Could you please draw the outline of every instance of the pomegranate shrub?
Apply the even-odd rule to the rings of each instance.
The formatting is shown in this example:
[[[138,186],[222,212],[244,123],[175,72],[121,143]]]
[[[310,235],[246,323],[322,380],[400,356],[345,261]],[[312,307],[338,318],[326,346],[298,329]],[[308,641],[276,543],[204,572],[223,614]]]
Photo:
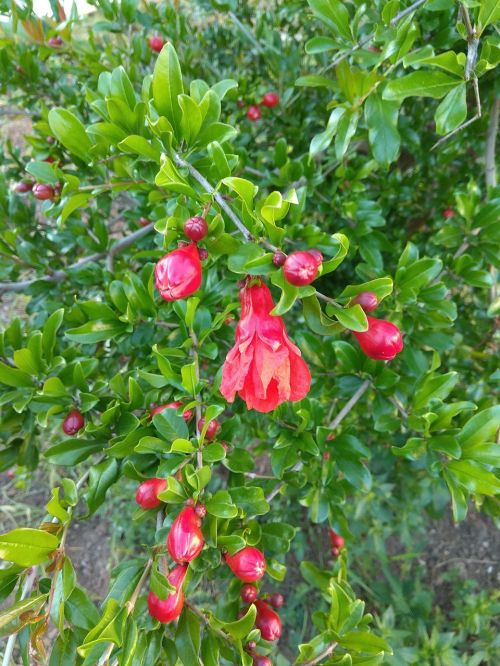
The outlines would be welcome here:
[[[21,144],[4,137],[0,187],[0,293],[5,301],[0,347],[0,469],[7,499],[49,478],[41,518],[4,526],[0,535],[0,617],[5,639],[4,664],[139,666],[372,664],[495,663],[494,596],[453,597],[452,608],[441,609],[422,567],[431,523],[449,510],[457,523],[476,510],[498,518],[499,413],[488,383],[498,379],[495,340],[500,205],[494,158],[499,105],[494,86],[497,10],[493,2],[359,2],[181,3],[97,2],[94,16],[81,20],[54,1],[53,16],[39,21],[25,4],[10,3],[0,42],[0,90],[10,112],[20,110],[31,120]],[[109,587],[92,599],[79,580],[78,550],[68,551],[68,534],[91,517],[125,525],[132,546],[114,554]]]

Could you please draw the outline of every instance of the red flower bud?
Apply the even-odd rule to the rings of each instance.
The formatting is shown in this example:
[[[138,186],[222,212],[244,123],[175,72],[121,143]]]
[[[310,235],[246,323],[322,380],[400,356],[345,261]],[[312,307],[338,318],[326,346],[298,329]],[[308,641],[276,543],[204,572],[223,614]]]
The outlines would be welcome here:
[[[272,262],[276,267],[280,267],[285,263],[287,256],[284,252],[283,252],[279,250],[274,253],[272,258]]]
[[[150,220],[146,218],[142,217],[140,217],[138,221],[139,226],[143,227],[147,226],[150,222]]]
[[[264,107],[265,106],[269,108],[272,108],[278,105],[280,100],[279,99],[279,95],[275,92],[267,92],[263,97],[261,103]]]
[[[271,606],[276,609],[280,609],[284,604],[284,596],[280,593],[274,593],[269,597],[268,601]]]
[[[156,52],[161,52],[165,42],[164,41],[161,37],[157,36],[151,36],[149,39],[149,45],[151,49],[152,50]]]
[[[50,38],[49,38],[47,42],[48,46],[55,48],[58,48],[62,46],[64,42],[63,43],[63,39],[59,36],[55,36]]]
[[[316,278],[318,271],[318,265],[315,257],[306,251],[295,251],[288,255],[283,267],[285,279],[291,284],[297,286],[302,286],[310,284]]]
[[[251,105],[248,109],[246,114],[248,119],[253,122],[257,121],[257,120],[261,119],[262,115],[261,109],[256,105]]]
[[[253,603],[257,597],[257,589],[254,585],[250,584],[246,584],[242,586],[240,592],[240,596],[243,602],[248,603]]]
[[[84,417],[82,415],[78,410],[73,410],[68,413],[63,422],[62,426],[63,430],[66,435],[75,435],[78,431],[84,427],[85,423]]]
[[[307,251],[315,258],[318,267],[322,264],[323,260],[323,255],[318,249],[314,248]]]
[[[202,278],[202,269],[196,244],[192,243],[184,247],[181,247],[171,252],[160,259],[156,265],[155,270],[155,283],[163,299],[170,301],[185,298],[195,292],[200,287]]]
[[[257,645],[255,641],[254,642],[253,640],[246,643],[244,650],[251,654],[254,652],[254,651]]]
[[[253,666],[272,666],[272,662],[271,661],[267,656],[259,655],[255,655],[253,658]]]
[[[205,440],[211,441],[215,438],[219,431],[221,427],[218,421],[214,419],[209,422],[205,435]],[[200,434],[205,424],[205,418],[201,417],[198,422],[198,429]]]
[[[453,217],[454,216],[454,212],[453,208],[449,207],[443,211],[443,216],[445,219],[449,219]]]
[[[329,534],[332,547],[339,549],[339,550],[344,547],[345,543],[345,541],[343,537],[335,532],[333,529],[329,528]]]
[[[55,192],[53,187],[49,185],[40,183],[36,183],[32,189],[34,197],[39,200],[51,200],[55,197]]]
[[[199,216],[194,216],[185,221],[183,228],[184,232],[187,237],[193,241],[199,241],[203,239],[207,235],[208,231],[208,225],[206,221],[203,217]]]
[[[152,509],[160,506],[161,502],[157,495],[167,487],[167,482],[165,479],[157,478],[150,478],[141,483],[137,488],[135,498],[138,505],[145,510]]]
[[[368,316],[368,330],[365,332],[353,332],[359,343],[364,353],[370,358],[377,360],[392,360],[403,348],[403,341],[401,333],[398,327],[389,321],[376,319]]]
[[[160,405],[155,407],[150,410],[151,417],[161,412],[166,409],[173,409],[177,410],[179,408],[183,406],[183,403],[179,401],[175,401],[164,405]],[[183,411],[182,416],[186,423],[191,419],[193,415],[193,411],[189,409]]]
[[[167,538],[167,548],[172,558],[178,563],[188,563],[197,557],[203,548],[204,542],[204,538],[199,526],[200,521],[193,507],[188,506],[181,510],[171,527]]]
[[[247,546],[242,549],[233,555],[226,553],[225,558],[226,562],[231,570],[240,580],[250,583],[261,579],[265,573],[266,567],[266,561],[262,552],[255,547]]]
[[[207,259],[209,255],[208,251],[206,248],[202,248],[198,247],[198,252],[200,260],[202,261]]]
[[[168,576],[168,581],[177,589],[163,600],[159,599],[153,592],[149,593],[147,602],[150,615],[162,623],[167,623],[172,621],[180,615],[184,604],[184,595],[182,590],[182,586],[187,572],[187,566],[177,565]]]
[[[282,624],[279,615],[274,611],[273,611],[267,603],[261,600],[257,600],[255,603],[257,610],[255,625],[260,631],[263,639],[269,641],[274,641],[279,639],[282,631]]]
[[[350,301],[350,305],[359,304],[364,311],[365,312],[370,312],[374,310],[378,305],[378,299],[375,293],[367,291],[368,292],[362,292],[358,294]]]
[[[26,181],[20,181],[16,186],[15,188],[16,192],[21,193],[26,193],[32,190],[34,184]]]

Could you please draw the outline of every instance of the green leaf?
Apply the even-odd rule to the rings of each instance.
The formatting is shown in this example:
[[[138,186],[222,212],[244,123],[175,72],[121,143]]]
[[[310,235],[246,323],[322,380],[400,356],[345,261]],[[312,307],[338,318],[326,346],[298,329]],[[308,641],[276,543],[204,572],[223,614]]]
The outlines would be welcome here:
[[[86,440],[78,438],[69,438],[47,449],[44,455],[51,463],[61,465],[72,466],[89,458],[92,454],[102,450],[103,444],[94,440]]]
[[[432,374],[426,377],[416,391],[413,403],[414,409],[420,409],[428,405],[432,399],[437,399],[444,400],[453,389],[458,381],[459,377],[458,373],[454,372],[436,376]]]
[[[345,113],[345,108],[335,108],[331,113],[325,131],[313,137],[310,145],[309,152],[310,157],[312,158],[327,149],[331,143],[339,126],[341,120]]]
[[[338,0],[306,0],[315,15],[338,35],[348,41],[352,41],[352,36],[350,26],[350,16],[345,4]]]
[[[363,332],[368,330],[368,323],[365,312],[363,310],[360,305],[356,304],[355,305],[347,308],[339,308],[332,305],[327,305],[327,310],[328,314],[332,314],[342,325],[349,330]]]
[[[189,610],[185,608],[179,620],[175,636],[175,644],[181,663],[185,666],[193,666],[199,662],[198,656],[200,647],[201,634],[200,630],[199,621],[195,615]]]
[[[316,296],[311,296],[302,299],[304,317],[307,324],[312,331],[319,335],[332,335],[342,330],[341,324],[329,318],[322,312],[320,304]]]
[[[90,469],[90,473],[87,492],[86,499],[90,514],[94,513],[97,509],[104,502],[107,491],[111,486],[119,480],[119,465],[115,458],[110,458],[97,465],[95,465]]]
[[[81,121],[71,112],[63,108],[54,108],[49,111],[48,120],[51,131],[61,144],[73,154],[85,161],[89,160],[90,150],[92,143],[89,138]]]
[[[439,135],[444,135],[450,132],[463,123],[467,115],[466,86],[465,82],[460,84],[455,88],[449,92],[437,108],[435,113],[436,129]]]
[[[380,164],[386,167],[397,158],[400,146],[400,136],[397,128],[398,114],[398,107],[397,103],[383,100],[377,92],[368,97],[364,107],[365,119],[367,124],[369,140],[373,155]]]
[[[23,567],[28,567],[46,562],[49,558],[50,553],[54,551],[59,545],[59,539],[55,536],[44,531],[30,528],[19,528],[0,535],[0,556],[4,559]]]
[[[181,119],[181,126],[182,136],[188,145],[191,145],[199,134],[202,124],[202,116],[198,104],[190,97],[186,95],[179,95],[178,101],[182,112]]]
[[[341,160],[345,154],[349,146],[350,142],[356,131],[360,115],[358,110],[349,110],[343,114],[338,124],[336,133],[335,144],[336,159]]]
[[[58,221],[62,226],[67,219],[72,213],[81,208],[85,208],[92,197],[92,193],[79,193],[72,196],[69,196],[66,200],[59,216]]]
[[[32,175],[39,182],[48,183],[54,185],[58,182],[58,177],[55,171],[55,166],[47,162],[31,161],[26,165],[26,171]]]
[[[164,155],[162,158],[162,163],[160,169],[155,178],[155,184],[166,189],[195,198],[196,195],[193,189],[183,177],[177,169],[171,159]]]
[[[178,96],[184,93],[181,68],[175,49],[171,43],[167,43],[163,48],[157,59],[154,70],[152,84],[153,98],[155,106],[159,114],[165,116],[174,129],[177,136],[180,137],[181,109],[178,100]]]
[[[222,519],[228,519],[236,517],[238,513],[237,507],[234,504],[230,494],[224,490],[220,490],[207,501],[205,505],[208,513]]]
[[[33,387],[34,383],[30,375],[27,373],[4,363],[0,361],[0,384],[4,384],[8,386],[17,388],[24,387]]]
[[[346,286],[339,297],[353,297],[360,293],[368,291],[375,293],[379,303],[385,298],[391,294],[393,290],[393,283],[392,278],[389,277],[379,278],[357,285],[350,285]]]
[[[20,615],[29,611],[39,610],[46,599],[48,595],[44,594],[18,601],[11,606],[0,611],[0,629],[2,629],[18,618]],[[0,631],[0,636],[4,633]]]
[[[383,93],[383,99],[401,101],[410,96],[429,97],[438,99],[444,96],[456,87],[460,82],[457,78],[453,78],[448,75],[438,71],[427,71],[421,70],[397,79],[391,80],[386,87]]]
[[[252,629],[255,623],[256,615],[256,607],[252,604],[248,609],[244,616],[238,620],[233,622],[222,622],[217,619],[217,623],[221,628],[235,639],[244,639]]]
[[[52,497],[47,504],[46,507],[47,512],[58,519],[61,523],[65,523],[69,518],[69,513],[61,505],[59,497],[59,487],[51,489],[51,493]]]
[[[65,334],[69,339],[82,344],[93,344],[111,339],[125,332],[127,324],[117,319],[111,320],[97,320],[89,321],[79,327],[67,330]]]
[[[167,441],[172,442],[177,439],[188,439],[189,435],[189,430],[183,418],[177,414],[175,409],[169,409],[163,409],[160,413],[154,415],[152,420],[155,427],[158,431]]]
[[[469,419],[457,437],[462,449],[466,450],[475,445],[493,441],[495,441],[497,431],[500,427],[500,404],[486,409],[476,414]]]
[[[311,54],[322,53],[330,50],[334,50],[338,48],[338,44],[336,40],[332,38],[328,37],[318,36],[320,37],[314,37],[308,40],[305,45],[305,49],[306,53]]]
[[[478,18],[478,35],[479,37],[488,25],[496,23],[500,18],[500,4],[499,0],[481,0]]]
[[[229,488],[229,492],[234,503],[243,513],[250,516],[257,515],[262,515],[268,512],[270,508],[268,503],[265,499],[264,492],[261,487],[253,486],[243,486],[239,487]]]
[[[295,85],[299,87],[326,87],[331,89],[335,91],[338,87],[335,80],[324,76],[318,75],[307,75],[298,78],[295,82]]]
[[[132,152],[155,162],[160,163],[161,150],[148,141],[144,137],[137,135],[129,135],[117,145],[119,149],[125,152]]]
[[[453,474],[460,485],[466,488],[469,492],[492,496],[500,493],[500,480],[483,466],[470,460],[461,460],[448,463],[447,468],[448,472]]]
[[[376,654],[382,651],[392,655],[392,650],[385,640],[368,631],[362,632],[352,631],[341,636],[338,641],[340,645],[348,650],[355,650],[371,654]]]
[[[98,623],[87,633],[82,644],[78,649],[79,654],[85,657],[96,644],[103,642],[111,642],[118,646],[122,643],[126,618],[128,614],[126,608],[121,608],[114,599],[108,599],[102,615]]]

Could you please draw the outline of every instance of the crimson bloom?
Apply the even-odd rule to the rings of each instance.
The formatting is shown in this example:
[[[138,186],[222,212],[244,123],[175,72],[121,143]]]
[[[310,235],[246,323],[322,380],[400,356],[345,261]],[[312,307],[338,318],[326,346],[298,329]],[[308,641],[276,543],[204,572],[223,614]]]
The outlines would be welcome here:
[[[241,317],[236,329],[234,346],[227,355],[223,368],[220,391],[229,402],[233,402],[237,392],[246,403],[247,408],[262,412],[270,412],[286,400],[297,401],[303,399],[310,390],[311,376],[307,365],[301,356],[301,351],[289,340],[282,317],[270,315],[274,305],[269,288],[259,280],[245,285],[240,291]]]
[[[171,252],[160,259],[156,265],[155,270],[155,284],[162,298],[168,301],[176,300],[185,298],[199,289],[202,279],[202,268],[197,247],[195,243],[181,247]]]

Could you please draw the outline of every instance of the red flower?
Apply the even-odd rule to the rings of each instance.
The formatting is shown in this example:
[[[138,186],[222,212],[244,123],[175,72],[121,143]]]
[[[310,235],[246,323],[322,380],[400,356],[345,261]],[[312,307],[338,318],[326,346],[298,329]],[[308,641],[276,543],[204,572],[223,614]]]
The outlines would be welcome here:
[[[364,332],[353,332],[357,339],[364,353],[370,358],[377,360],[392,360],[403,348],[403,341],[401,333],[398,327],[394,324],[385,320],[380,320],[367,316],[368,324],[368,330]]]
[[[301,357],[301,351],[289,340],[282,317],[270,315],[274,305],[271,294],[266,285],[259,280],[257,284],[243,287],[240,292],[241,318],[236,328],[235,345],[228,354],[224,363],[220,391],[229,402],[233,402],[237,392],[245,402],[248,409],[254,409],[260,412],[269,412],[286,400],[297,401],[303,399],[310,390],[311,376],[307,365]]]
[[[178,617],[182,610],[184,603],[184,595],[182,590],[182,586],[187,572],[187,566],[177,565],[168,576],[168,580],[177,590],[170,594],[163,600],[159,599],[153,592],[149,593],[147,602],[150,615],[162,623],[169,623]]]
[[[202,268],[198,251],[195,243],[190,244],[179,248],[171,252],[160,259],[156,265],[155,270],[155,283],[163,299],[170,301],[185,298],[193,293],[200,287],[202,278]]]

